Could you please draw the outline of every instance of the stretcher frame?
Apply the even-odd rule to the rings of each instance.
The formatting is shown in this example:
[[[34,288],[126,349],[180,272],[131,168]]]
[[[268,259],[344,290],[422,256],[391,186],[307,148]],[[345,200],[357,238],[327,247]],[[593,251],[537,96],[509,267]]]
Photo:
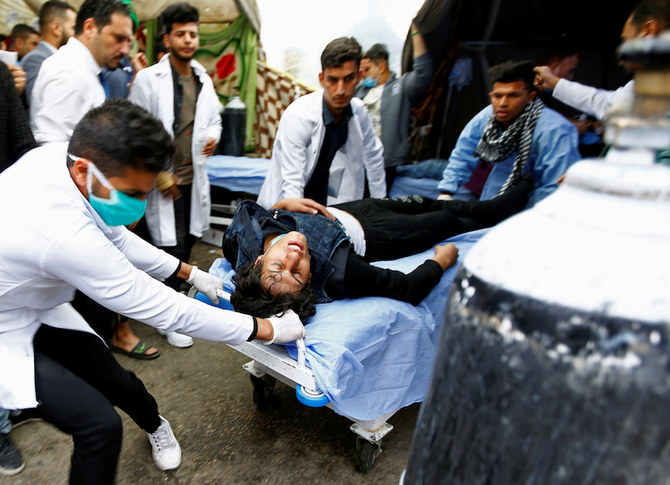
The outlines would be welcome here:
[[[253,359],[242,366],[251,376],[255,386],[265,386],[267,381],[261,381],[267,376],[280,381],[289,386],[295,388],[299,385],[307,389],[318,389],[314,375],[311,370],[294,359],[282,347],[275,345],[267,346],[257,340],[236,346],[228,345],[233,349]],[[353,421],[349,429],[357,435],[356,447],[359,455],[359,469],[363,472],[368,472],[372,467],[377,456],[382,450],[382,439],[394,428],[387,421],[396,411],[380,416],[373,420],[358,420],[344,416]],[[263,399],[260,395],[264,390],[254,389],[254,396]],[[330,402],[325,406],[334,409]],[[257,382],[252,378],[261,380]],[[257,405],[263,404],[257,401]]]
[[[251,376],[254,387],[254,400],[259,408],[264,407],[274,387],[274,380],[278,380],[295,389],[300,385],[305,389],[318,392],[318,387],[314,374],[305,364],[305,349],[302,343],[298,345],[298,360],[293,359],[284,348],[278,345],[266,345],[258,341],[251,341],[236,346],[228,344],[229,347],[253,359],[242,366]],[[394,427],[386,421],[397,412],[393,411],[382,415],[373,420],[358,420],[345,416],[353,422],[350,426],[350,430],[357,435],[356,446],[358,454],[358,469],[366,474],[372,467],[377,457],[382,450],[382,440]],[[220,297],[230,301],[230,293],[219,289],[216,294]],[[188,293],[189,297],[194,298],[197,291],[193,286]],[[324,406],[334,410],[333,406],[330,402]],[[273,380],[268,382],[268,377]]]

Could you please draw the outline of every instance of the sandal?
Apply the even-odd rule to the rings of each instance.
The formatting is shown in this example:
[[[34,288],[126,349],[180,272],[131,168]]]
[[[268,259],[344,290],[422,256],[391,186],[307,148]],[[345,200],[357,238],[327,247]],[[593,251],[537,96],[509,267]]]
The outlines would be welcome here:
[[[125,355],[129,357],[141,360],[151,360],[156,358],[160,356],[160,351],[157,349],[156,353],[150,354],[145,353],[152,347],[144,341],[140,340],[136,346],[129,352],[125,350],[110,343],[109,346],[110,350],[113,352]]]

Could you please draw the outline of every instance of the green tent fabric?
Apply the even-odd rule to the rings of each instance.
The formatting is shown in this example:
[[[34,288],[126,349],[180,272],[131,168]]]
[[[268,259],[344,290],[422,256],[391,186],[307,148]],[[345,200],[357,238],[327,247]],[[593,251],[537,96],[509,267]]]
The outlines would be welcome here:
[[[232,96],[239,93],[240,98],[245,104],[247,109],[246,128],[246,140],[245,144],[253,150],[254,142],[254,133],[253,128],[256,93],[256,79],[258,48],[258,35],[245,15],[240,14],[232,23],[225,26],[221,24],[201,24],[200,33],[200,47],[196,55],[197,60],[207,68],[211,75],[218,95],[224,106]]]

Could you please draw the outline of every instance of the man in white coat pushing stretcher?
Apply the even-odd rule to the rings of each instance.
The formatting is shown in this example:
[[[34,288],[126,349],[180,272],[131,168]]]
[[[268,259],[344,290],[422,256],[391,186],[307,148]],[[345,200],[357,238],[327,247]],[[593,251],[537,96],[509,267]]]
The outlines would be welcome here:
[[[9,409],[37,408],[37,415],[75,438],[69,483],[109,484],[114,481],[122,434],[121,421],[113,406],[118,406],[149,434],[157,465],[164,469],[177,468],[182,454],[167,421],[158,414],[157,404],[139,379],[119,365],[101,339],[69,304],[76,288],[110,310],[161,329],[180,332],[203,339],[238,344],[253,338],[284,343],[306,335],[299,318],[291,312],[279,318],[262,319],[219,309],[185,297],[157,281],[177,274],[214,300],[222,281],[148,244],[124,227],[143,216],[147,193],[152,190],[158,172],[168,163],[174,147],[161,123],[144,110],[124,100],[112,100],[90,111],[77,126],[69,143],[54,143],[33,150],[0,175],[0,203],[8,209],[0,212],[0,276],[0,406]]]

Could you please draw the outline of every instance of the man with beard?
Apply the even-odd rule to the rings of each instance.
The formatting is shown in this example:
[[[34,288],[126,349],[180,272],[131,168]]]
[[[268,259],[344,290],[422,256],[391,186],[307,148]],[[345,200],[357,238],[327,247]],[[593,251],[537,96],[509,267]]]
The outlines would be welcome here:
[[[211,79],[202,65],[193,59],[199,45],[199,10],[186,2],[170,4],[160,15],[159,23],[164,33],[162,40],[169,52],[158,63],[139,72],[132,85],[129,96],[129,100],[148,110],[161,121],[175,143],[172,172],[160,174],[155,188],[149,195],[144,218],[152,244],[187,262],[196,237],[200,237],[209,227],[210,202],[209,183],[205,167],[206,159],[213,154],[221,134],[220,104]],[[192,345],[191,337],[167,333],[168,342],[177,347],[188,347]],[[176,278],[169,278],[165,283],[177,291],[182,282]]]
[[[534,79],[533,64],[526,61],[508,61],[492,67],[490,71],[492,89],[489,95],[491,103],[476,115],[463,129],[451,154],[438,187],[441,200],[460,199],[474,199],[487,200],[505,192],[529,172],[534,176],[534,187],[529,197],[529,207],[550,194],[557,188],[559,179],[573,163],[579,160],[578,135],[575,126],[557,112],[544,106],[539,98],[533,84]]]
[[[132,40],[132,22],[128,7],[119,0],[86,0],[78,13],[75,25],[75,35],[58,51],[43,62],[36,79],[30,102],[31,125],[37,142],[42,143],[69,141],[74,127],[89,110],[102,104],[107,96],[107,89],[101,82],[100,74],[103,66],[115,70],[123,56],[129,53]]]
[[[43,61],[56,52],[61,47],[67,43],[70,38],[74,36],[74,31],[77,12],[68,4],[59,0],[49,0],[42,5],[39,14],[39,23],[42,37],[37,47],[22,59],[21,65],[26,74],[25,98],[30,102],[33,87]]]

